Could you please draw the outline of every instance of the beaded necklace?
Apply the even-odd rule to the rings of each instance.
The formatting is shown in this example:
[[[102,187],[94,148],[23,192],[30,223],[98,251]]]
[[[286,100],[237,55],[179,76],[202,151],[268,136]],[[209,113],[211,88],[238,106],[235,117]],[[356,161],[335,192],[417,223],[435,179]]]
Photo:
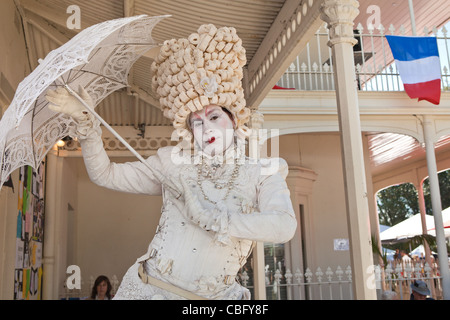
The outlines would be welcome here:
[[[230,176],[229,180],[226,182],[219,182],[216,176],[216,170],[222,166],[220,164],[216,164],[208,165],[202,160],[197,166],[197,183],[203,196],[205,200],[215,205],[220,201],[212,201],[206,194],[203,188],[203,181],[207,180],[211,181],[216,189],[222,189],[227,188],[226,194],[221,201],[225,201],[228,197],[231,191],[234,186],[236,178],[239,176],[240,165],[236,158],[234,162],[234,167]]]

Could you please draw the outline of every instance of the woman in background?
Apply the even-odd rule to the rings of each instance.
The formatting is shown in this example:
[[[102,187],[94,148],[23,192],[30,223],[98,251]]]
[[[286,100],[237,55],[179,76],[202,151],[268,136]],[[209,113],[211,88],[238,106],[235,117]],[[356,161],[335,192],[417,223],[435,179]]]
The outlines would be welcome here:
[[[91,293],[90,300],[111,300],[112,297],[111,294],[112,287],[108,277],[104,276],[105,275],[102,275],[98,276],[93,285]]]

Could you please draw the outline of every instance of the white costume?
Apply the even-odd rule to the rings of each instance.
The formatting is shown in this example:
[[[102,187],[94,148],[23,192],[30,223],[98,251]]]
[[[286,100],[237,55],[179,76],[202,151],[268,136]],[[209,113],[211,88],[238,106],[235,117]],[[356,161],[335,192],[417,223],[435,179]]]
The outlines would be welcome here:
[[[121,164],[111,163],[103,147],[100,129],[92,129],[85,139],[80,139],[87,170],[92,181],[102,186],[120,191],[163,196],[163,206],[160,220],[155,237],[150,243],[147,254],[137,260],[124,277],[115,299],[150,299],[154,298],[181,299],[178,296],[142,282],[138,274],[139,262],[145,261],[145,267],[147,274],[202,296],[212,299],[240,299],[249,297],[245,290],[235,280],[236,275],[250,253],[253,241],[259,241],[283,243],[291,239],[297,225],[288,189],[284,179],[287,174],[287,166],[284,160],[280,159],[279,170],[264,176],[264,171],[275,164],[270,161],[263,165],[260,160],[255,164],[249,163],[248,159],[240,166],[238,176],[230,193],[220,210],[214,208],[219,206],[227,190],[226,188],[218,189],[208,180],[200,180],[201,188],[198,183],[198,173],[197,166],[193,164],[175,164],[173,160],[174,147],[160,148],[156,156],[150,156],[147,160],[152,167],[175,180],[184,179],[205,208],[209,209],[210,216],[186,217],[183,199],[174,199],[169,192],[161,188],[160,184],[143,164],[139,162]],[[215,172],[221,182],[226,182],[236,166],[225,158],[222,165]],[[204,199],[203,192],[213,201],[220,201],[216,207]],[[204,156],[203,162],[210,163],[215,159]],[[225,157],[234,155],[235,149],[227,151]]]
[[[164,43],[152,67],[154,75],[152,81],[153,89],[159,96],[164,115],[172,121],[177,133],[187,141],[191,141],[192,133],[189,128],[192,112],[202,123],[224,129],[216,119],[232,125],[232,129],[236,136],[235,144],[226,144],[216,157],[207,156],[204,150],[181,161],[178,147],[160,148],[156,155],[148,158],[147,163],[175,185],[183,193],[181,198],[174,197],[142,162],[119,164],[111,163],[103,147],[99,124],[62,89],[48,95],[52,110],[69,114],[79,123],[76,135],[80,141],[87,170],[92,181],[99,185],[118,191],[163,196],[163,204],[159,225],[146,253],[127,272],[114,299],[180,299],[183,295],[179,289],[210,299],[249,299],[249,291],[236,283],[236,275],[249,256],[254,241],[284,243],[293,237],[297,224],[285,179],[288,172],[287,163],[281,159],[252,162],[242,154],[243,141],[250,130],[244,125],[249,121],[250,109],[246,107],[242,86],[243,68],[246,62],[245,51],[235,29],[225,27],[218,29],[212,25],[204,25],[186,39],[173,39]],[[213,147],[221,147],[217,141],[227,142],[211,130],[203,129],[194,134],[195,140]],[[87,92],[81,92],[82,99],[89,100]],[[210,134],[207,143],[202,135]],[[175,286],[170,288],[162,288],[168,283]],[[155,283],[154,279],[163,281],[163,285]],[[231,113],[228,118],[223,109]]]

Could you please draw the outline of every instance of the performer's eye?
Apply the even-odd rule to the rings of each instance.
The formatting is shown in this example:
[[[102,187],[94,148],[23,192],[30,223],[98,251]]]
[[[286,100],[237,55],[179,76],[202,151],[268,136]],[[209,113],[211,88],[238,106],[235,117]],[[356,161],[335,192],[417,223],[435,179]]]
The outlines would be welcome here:
[[[212,116],[211,114],[210,120],[214,121],[215,120],[216,120],[221,116],[217,114],[213,114]]]

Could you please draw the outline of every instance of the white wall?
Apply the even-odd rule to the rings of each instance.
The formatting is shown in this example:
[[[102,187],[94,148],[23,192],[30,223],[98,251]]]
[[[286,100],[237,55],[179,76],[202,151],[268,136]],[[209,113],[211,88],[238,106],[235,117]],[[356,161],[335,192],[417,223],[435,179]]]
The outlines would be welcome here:
[[[54,279],[58,279],[58,283],[60,284],[65,281],[66,277],[67,264],[67,250],[68,230],[67,226],[68,216],[68,209],[69,205],[72,206],[77,203],[77,163],[76,159],[65,158],[67,159],[62,159],[62,169],[60,175],[60,190],[59,194],[60,198],[58,202],[58,208],[56,214],[55,247],[55,261],[56,265],[55,272],[57,272]],[[50,196],[47,194],[46,199]]]
[[[329,133],[317,133],[315,134],[295,134],[280,136],[280,156],[286,160],[290,166],[298,166],[312,170],[317,174],[313,187],[309,217],[310,223],[308,227],[313,228],[308,231],[310,236],[307,246],[310,250],[309,255],[308,267],[313,268],[330,266],[334,268],[339,265],[344,268],[350,264],[349,251],[334,251],[334,239],[348,238],[347,220],[346,215],[344,187],[339,134]]]
[[[116,274],[120,281],[127,270],[135,261],[147,251],[147,247],[154,235],[160,216],[162,201],[161,196],[150,196],[122,193],[97,186],[90,181],[82,159],[77,159],[78,184],[77,182],[78,200],[75,209],[77,235],[76,264],[80,266],[83,279],[88,282],[90,276],[96,277],[101,274],[111,277]],[[115,162],[135,161],[135,159],[117,158],[110,159]]]

